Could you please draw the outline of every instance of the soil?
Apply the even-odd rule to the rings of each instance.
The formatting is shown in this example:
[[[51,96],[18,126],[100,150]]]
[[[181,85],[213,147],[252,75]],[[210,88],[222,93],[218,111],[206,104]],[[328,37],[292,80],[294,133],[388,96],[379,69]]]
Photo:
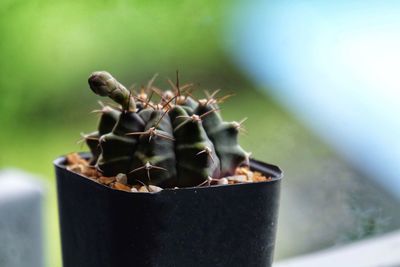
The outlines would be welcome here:
[[[117,190],[120,190],[130,192],[157,192],[163,190],[162,188],[152,185],[137,184],[131,185],[127,183],[127,178],[125,174],[119,174],[116,176],[109,177],[103,176],[92,164],[91,166],[87,159],[83,158],[77,153],[72,153],[67,155],[67,169],[80,174],[96,182]],[[270,180],[273,178],[263,176],[260,172],[252,171],[247,167],[238,167],[234,176],[220,178],[207,180],[199,186],[225,185],[228,184],[251,183],[262,182]]]

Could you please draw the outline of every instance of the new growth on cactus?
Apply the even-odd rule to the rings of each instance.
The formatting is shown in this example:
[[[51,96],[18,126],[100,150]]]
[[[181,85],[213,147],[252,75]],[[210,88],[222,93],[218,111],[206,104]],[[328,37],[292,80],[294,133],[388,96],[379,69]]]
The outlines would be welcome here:
[[[236,168],[248,162],[249,153],[245,152],[238,143],[238,138],[241,122],[226,122],[222,119],[218,105],[224,98],[216,98],[217,91],[203,99],[197,99],[190,93],[190,85],[179,86],[178,74],[176,85],[170,81],[173,90],[162,91],[152,85],[155,77],[148,84],[145,90],[137,94],[131,92],[106,71],[98,71],[91,74],[88,81],[91,89],[97,95],[109,97],[120,106],[116,107],[104,105],[96,112],[100,112],[100,119],[97,131],[84,136],[92,155],[91,162],[103,176],[113,176],[122,173],[127,175],[129,184],[142,183],[148,185],[154,185],[166,188],[198,186],[212,179],[218,179],[228,176],[234,175]],[[151,98],[156,93],[160,99],[158,103],[152,102]]]

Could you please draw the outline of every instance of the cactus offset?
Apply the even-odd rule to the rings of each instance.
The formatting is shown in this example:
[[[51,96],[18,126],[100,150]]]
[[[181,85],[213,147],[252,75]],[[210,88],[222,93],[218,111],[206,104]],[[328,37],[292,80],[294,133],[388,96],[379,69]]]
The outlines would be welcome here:
[[[240,123],[234,122],[224,122],[221,117],[218,106],[218,102],[214,97],[217,91],[206,99],[196,100],[187,93],[182,93],[183,88],[187,89],[188,85],[180,88],[178,80],[176,85],[169,81],[172,86],[174,92],[168,90],[164,92],[152,87],[153,78],[146,87],[147,91],[143,91],[138,95],[134,95],[106,71],[93,72],[89,79],[89,85],[93,92],[101,96],[108,96],[122,107],[116,108],[104,105],[100,111],[101,115],[98,131],[85,136],[86,142],[92,153],[91,163],[105,176],[112,176],[122,173],[127,174],[129,184],[143,183],[149,185],[155,185],[167,188],[197,186],[212,178],[217,179],[234,174],[237,167],[248,161],[248,154],[240,146],[237,141]],[[147,94],[150,89],[162,98],[158,104],[152,103]]]

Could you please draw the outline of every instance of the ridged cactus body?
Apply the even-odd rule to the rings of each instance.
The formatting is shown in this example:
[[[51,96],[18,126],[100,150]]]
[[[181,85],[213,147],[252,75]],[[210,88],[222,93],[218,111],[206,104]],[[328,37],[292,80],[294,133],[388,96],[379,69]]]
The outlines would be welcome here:
[[[98,131],[86,136],[86,142],[93,155],[92,162],[103,175],[112,176],[122,173],[127,174],[129,184],[143,183],[160,186],[165,188],[198,186],[211,178],[217,179],[234,174],[236,168],[248,160],[248,155],[237,142],[240,124],[233,122],[223,122],[215,98],[197,100],[181,92],[178,84],[175,88],[175,92],[167,91],[160,93],[161,99],[157,105],[147,100],[147,94],[134,95],[107,72],[101,71],[92,73],[89,79],[89,84],[92,91],[101,96],[108,96],[122,107],[114,108],[108,106],[102,107]]]
[[[121,112],[111,108],[107,106],[103,106],[101,110],[98,110],[101,114],[100,120],[98,126],[98,130],[84,136],[87,144],[92,153],[91,163],[94,164],[97,162],[98,158],[101,154],[101,148],[99,142],[100,137],[112,131],[121,113]]]

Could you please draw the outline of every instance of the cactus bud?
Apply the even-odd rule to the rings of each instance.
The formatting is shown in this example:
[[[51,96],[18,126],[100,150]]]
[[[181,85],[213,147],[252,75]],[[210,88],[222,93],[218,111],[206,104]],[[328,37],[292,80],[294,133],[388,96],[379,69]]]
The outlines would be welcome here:
[[[123,107],[123,109],[127,110],[136,111],[136,105],[134,100],[129,91],[121,84],[109,73],[105,71],[96,71],[91,74],[88,80],[89,85],[92,91],[96,94],[102,96],[108,96]]]

